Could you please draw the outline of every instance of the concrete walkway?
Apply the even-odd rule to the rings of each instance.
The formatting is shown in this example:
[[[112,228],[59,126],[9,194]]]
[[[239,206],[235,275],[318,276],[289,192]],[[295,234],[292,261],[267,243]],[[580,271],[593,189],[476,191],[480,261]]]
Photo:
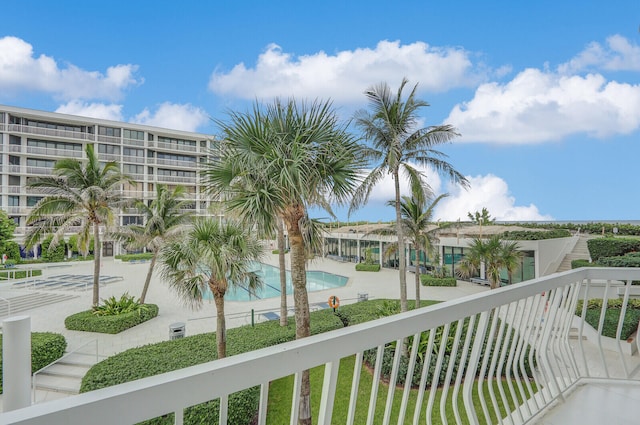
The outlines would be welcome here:
[[[186,336],[215,331],[215,305],[207,300],[200,310],[192,310],[185,306],[156,273],[153,277],[146,301],[159,305],[159,315],[154,319],[115,335],[67,330],[64,326],[64,320],[67,316],[90,308],[92,300],[92,291],[37,290],[38,292],[71,293],[79,297],[19,313],[31,316],[32,331],[42,331],[56,332],[64,335],[68,344],[67,352],[85,344],[89,344],[83,351],[95,351],[95,344],[90,342],[96,340],[100,357],[107,357],[131,348],[169,339],[169,325],[178,322],[186,323]],[[354,264],[319,258],[309,263],[308,270],[318,270],[330,272],[349,277],[346,287],[309,293],[309,304],[326,302],[331,295],[339,296],[342,304],[356,303],[359,293],[367,293],[370,299],[390,298],[399,299],[398,270],[384,269],[377,273],[367,272],[356,272]],[[119,298],[125,291],[136,297],[140,295],[150,263],[130,264],[107,258],[103,261],[101,275],[122,276],[122,280],[106,284],[100,288],[101,300],[113,296]],[[257,322],[261,317],[260,312],[268,311],[279,312],[280,297],[267,299],[243,302],[226,302],[227,327],[231,328],[251,323],[251,310],[255,309]],[[460,281],[457,287],[421,287],[421,299],[447,300],[489,290],[484,286]],[[43,277],[64,274],[93,274],[93,262],[84,262],[64,266],[52,265],[43,269]],[[8,297],[31,291],[31,289],[14,290],[4,284],[0,289],[0,297]],[[407,273],[408,298],[413,299],[415,294],[413,273]],[[37,396],[38,402],[60,397],[65,394],[47,392]],[[278,256],[268,252],[262,262],[277,266]],[[293,307],[293,298],[288,296],[288,304]],[[287,269],[289,269],[289,259],[287,255]]]

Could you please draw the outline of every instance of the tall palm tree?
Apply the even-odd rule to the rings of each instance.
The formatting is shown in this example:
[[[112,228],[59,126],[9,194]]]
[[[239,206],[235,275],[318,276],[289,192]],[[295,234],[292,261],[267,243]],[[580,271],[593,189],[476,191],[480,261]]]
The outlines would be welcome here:
[[[373,164],[373,168],[355,193],[351,206],[351,211],[366,203],[372,190],[387,174],[391,174],[395,188],[396,230],[398,241],[401,311],[407,311],[406,263],[405,258],[404,234],[402,224],[400,182],[401,174],[408,179],[413,193],[424,192],[428,195],[431,190],[422,173],[410,164],[415,163],[422,166],[428,166],[439,172],[448,176],[451,181],[467,186],[469,182],[445,160],[448,156],[434,148],[450,141],[459,135],[451,125],[432,126],[424,128],[417,128],[420,119],[419,114],[420,109],[430,104],[415,97],[417,84],[412,90],[407,98],[403,100],[403,90],[409,80],[403,79],[396,95],[393,95],[388,84],[382,83],[366,90],[365,94],[369,100],[371,111],[358,111],[355,117],[355,125],[362,130],[364,138],[372,144],[364,149],[364,157]]]
[[[122,196],[121,185],[126,182],[134,184],[132,180],[121,172],[118,163],[113,161],[101,163],[96,155],[92,143],[85,147],[86,161],[69,158],[58,160],[53,167],[53,175],[33,179],[28,183],[28,187],[41,189],[46,195],[35,206],[27,218],[28,229],[25,240],[26,247],[31,247],[40,242],[44,235],[53,233],[53,240],[48,248],[53,249],[74,226],[80,226],[79,237],[79,248],[85,255],[88,251],[91,239],[93,236],[94,247],[93,306],[99,305],[99,284],[101,257],[100,228],[102,225],[108,231],[115,223],[116,211],[131,202]]]
[[[358,145],[346,129],[346,125],[340,124],[330,102],[298,103],[292,99],[286,102],[277,101],[264,107],[257,102],[250,113],[230,113],[230,122],[218,122],[223,134],[220,160],[209,163],[203,173],[205,183],[214,194],[225,192],[228,207],[233,211],[238,211],[245,220],[261,229],[273,229],[279,217],[284,221],[289,238],[292,282],[294,291],[296,338],[303,338],[310,335],[309,305],[306,284],[306,260],[313,238],[309,238],[316,226],[308,217],[308,207],[315,206],[323,208],[331,214],[330,202],[341,203],[347,202],[358,183],[358,178],[362,164]],[[311,424],[309,372],[303,371],[300,394],[299,423]]]
[[[501,270],[505,268],[510,275],[519,265],[521,256],[517,242],[511,242],[503,241],[499,234],[495,234],[487,239],[477,238],[473,239],[465,256],[461,261],[458,270],[459,277],[467,278],[478,272],[483,264],[485,268],[485,274],[490,284],[491,289],[495,289],[499,287],[501,282],[500,275]]]
[[[254,262],[261,260],[262,248],[259,240],[249,229],[231,220],[221,223],[214,218],[209,217],[197,220],[192,227],[179,240],[175,239],[164,245],[160,252],[161,268],[161,276],[188,306],[198,308],[202,305],[203,295],[208,288],[213,296],[217,314],[216,341],[218,358],[224,358],[226,354],[226,329],[224,303],[224,297],[230,286],[241,286],[253,293],[262,283],[261,278],[254,270]]]
[[[164,244],[182,233],[184,226],[192,220],[192,214],[183,210],[188,203],[184,198],[185,190],[183,186],[176,186],[172,191],[165,185],[159,184],[156,188],[156,197],[148,204],[140,200],[136,202],[135,206],[144,216],[144,225],[128,225],[114,233],[114,237],[127,242],[132,248],[145,248],[153,253],[140,298],[140,303],[144,303],[160,249]]]
[[[278,256],[279,262],[279,270],[281,298],[280,309],[280,326],[286,326],[288,321],[287,317],[288,313],[287,308],[287,294],[286,275],[285,252],[286,248],[284,230],[284,225],[281,218],[276,218]]]

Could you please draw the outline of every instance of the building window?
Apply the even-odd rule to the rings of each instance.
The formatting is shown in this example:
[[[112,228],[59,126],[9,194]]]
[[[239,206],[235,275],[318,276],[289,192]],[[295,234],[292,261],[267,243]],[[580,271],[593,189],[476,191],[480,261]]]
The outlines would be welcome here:
[[[144,156],[144,150],[142,149],[138,149],[126,147],[124,147],[123,150],[123,154],[126,156],[136,157],[143,158]]]
[[[28,196],[27,199],[27,206],[29,207],[33,207],[44,197],[33,196]]]
[[[158,175],[166,176],[179,177],[184,177],[195,178],[196,176],[196,172],[194,171],[175,170],[163,169],[159,168],[157,171]]]
[[[19,196],[15,196],[12,195],[8,196],[8,206],[19,206]]]
[[[159,136],[158,141],[163,143],[176,145],[177,147],[181,146],[185,146],[196,147],[196,141],[190,140],[177,139],[173,138]]]
[[[20,136],[10,135],[9,144],[12,145],[21,145],[21,138]]]
[[[124,164],[123,165],[123,172],[126,174],[143,174],[144,172],[144,168],[142,165]]]
[[[102,154],[119,155],[120,153],[120,147],[118,146],[102,144],[98,144],[98,152]]]
[[[130,225],[142,225],[143,223],[143,217],[139,216],[123,216],[122,219],[122,224],[123,226]]]
[[[9,165],[20,165],[20,157],[10,155],[9,158]]]
[[[138,131],[134,130],[124,129],[124,138],[138,140],[144,140],[144,132],[142,131]]]
[[[21,182],[20,176],[9,175],[8,178],[8,182],[9,186],[20,186]]]
[[[99,126],[98,130],[98,134],[100,135],[114,137],[120,137],[121,135],[121,130],[120,128],[116,128]]]
[[[49,149],[67,150],[76,151],[82,151],[82,145],[73,143],[62,142],[50,141],[34,139],[27,139],[27,147],[33,147]]]
[[[55,161],[51,160],[37,159],[31,158],[27,158],[27,166],[32,167],[53,168],[55,164]]]
[[[157,154],[157,158],[160,159],[189,162],[194,163],[196,162],[196,157],[183,155],[158,152]]]

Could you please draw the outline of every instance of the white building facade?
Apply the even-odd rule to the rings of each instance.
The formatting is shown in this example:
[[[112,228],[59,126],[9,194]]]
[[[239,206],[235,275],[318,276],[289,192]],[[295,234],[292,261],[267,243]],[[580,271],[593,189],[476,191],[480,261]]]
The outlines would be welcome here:
[[[134,180],[136,184],[126,184],[121,188],[126,197],[150,202],[155,196],[157,185],[163,184],[169,187],[185,186],[189,209],[200,215],[210,214],[211,200],[203,191],[198,172],[202,164],[214,154],[216,145],[211,135],[173,130],[143,125],[68,115],[0,105],[0,206],[16,223],[16,240],[20,243],[26,229],[26,219],[33,207],[43,195],[26,187],[30,178],[52,174],[53,167],[56,161],[63,158],[85,159],[85,146],[92,143],[101,161],[117,161],[122,171]],[[125,225],[133,223],[142,224],[143,218],[135,209],[121,211],[118,218],[120,224]],[[120,246],[106,240],[103,246],[103,254],[108,256],[120,253]]]

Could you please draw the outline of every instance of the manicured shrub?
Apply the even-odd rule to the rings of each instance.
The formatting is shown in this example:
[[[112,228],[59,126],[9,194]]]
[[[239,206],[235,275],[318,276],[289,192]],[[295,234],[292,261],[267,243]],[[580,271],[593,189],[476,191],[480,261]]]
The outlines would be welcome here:
[[[46,366],[63,356],[65,350],[67,345],[66,341],[63,335],[55,333],[45,332],[33,332],[31,335],[31,359],[32,373]],[[2,393],[2,362],[0,361],[0,393]],[[0,334],[0,359],[2,358],[2,334]]]
[[[376,272],[380,271],[380,264],[372,264],[360,263],[355,266],[356,271],[365,271]]]
[[[153,253],[140,253],[136,254],[126,254],[116,255],[115,258],[125,262],[136,261],[141,261],[151,260],[153,256]]]
[[[63,239],[54,248],[50,249],[50,246],[54,236],[48,236],[42,243],[42,260],[46,262],[61,262],[65,260],[66,245]]]
[[[619,318],[620,317],[623,300],[618,298],[608,300],[603,326],[602,335],[612,338],[616,337]],[[640,318],[640,299],[628,299],[627,310],[624,319],[620,340],[626,340],[637,329]],[[589,299],[587,303],[587,309],[585,317],[585,321],[595,329],[598,329],[603,300],[601,299]],[[582,316],[583,300],[578,300],[575,315]]]
[[[604,267],[640,267],[640,256],[632,255],[627,254],[623,256],[609,257],[601,257],[597,262]]]
[[[597,263],[584,259],[577,259],[571,261],[571,268],[574,269],[582,267],[600,267],[601,265]]]
[[[563,238],[571,236],[571,231],[564,229],[553,229],[555,230],[541,231],[507,231],[502,234],[502,238],[508,240],[541,240],[557,238]]]
[[[441,278],[437,277],[434,277],[430,275],[421,275],[420,278],[421,284],[424,286],[436,286],[455,287],[457,286],[457,282],[456,278],[452,277],[445,277]]]
[[[111,357],[93,366],[83,378],[80,392],[86,392],[211,361],[216,359],[215,333],[207,333],[149,345],[128,350]],[[260,323],[254,327],[246,326],[227,330],[227,351],[229,356],[274,345],[295,339],[295,323],[293,318],[289,318],[287,326],[282,327],[275,321]],[[254,387],[231,395],[229,399],[229,424],[251,424],[257,410],[259,401],[259,387]],[[186,424],[217,423],[219,404],[218,399],[186,409],[184,418]],[[343,323],[330,309],[312,313],[311,334],[317,334],[344,327]],[[169,415],[165,418],[156,418],[143,423],[147,424],[173,424],[173,415]]]
[[[278,249],[274,249],[273,251],[272,249],[272,254],[279,254],[279,250]],[[285,254],[289,252],[289,250],[287,249],[284,250]]]
[[[27,270],[20,270],[16,269],[9,271],[0,271],[0,278],[7,278],[22,279],[33,276],[41,276],[43,271],[38,269],[30,271],[32,272],[28,276]]]
[[[591,259],[595,262],[599,262],[600,258],[605,257],[610,257],[621,256],[633,251],[640,251],[640,239],[622,238],[598,238],[594,239],[589,239],[587,243]]]
[[[116,315],[104,316],[95,315],[92,310],[85,311],[68,316],[65,320],[65,327],[70,330],[116,334],[158,316],[158,306],[154,304],[144,304],[145,308],[130,312]]]

